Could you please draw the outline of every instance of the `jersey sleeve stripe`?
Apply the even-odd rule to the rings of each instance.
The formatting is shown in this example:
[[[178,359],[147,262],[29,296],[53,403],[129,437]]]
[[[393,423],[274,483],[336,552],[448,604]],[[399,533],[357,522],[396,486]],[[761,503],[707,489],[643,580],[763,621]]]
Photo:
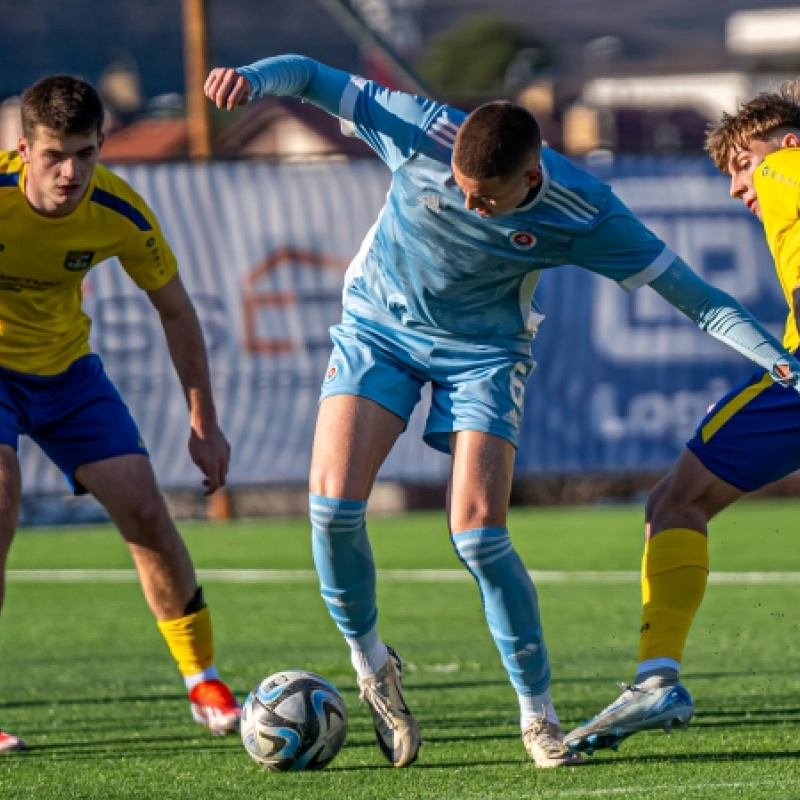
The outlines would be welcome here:
[[[90,200],[96,203],[118,213],[131,221],[139,230],[144,232],[152,230],[152,226],[145,216],[129,202],[98,187],[93,190]]]
[[[19,186],[19,172],[15,172],[11,173],[0,174],[0,187],[4,187]]]
[[[553,187],[568,197],[584,209],[592,214],[596,214],[600,213],[600,210],[590,204],[577,194],[567,189],[563,186],[554,182],[552,183]]]
[[[661,254],[646,268],[618,283],[625,291],[632,291],[652,282],[665,272],[675,260],[678,257],[676,253],[666,246]]]
[[[429,131],[427,132],[427,136],[434,141],[442,145],[447,148],[452,150],[454,144],[454,140],[446,138],[438,134],[438,132]]]
[[[434,123],[430,128],[439,130],[446,135],[450,135],[455,139],[456,136],[459,130],[459,126],[449,120],[446,116],[442,116],[434,122]]]
[[[568,217],[578,222],[585,223],[591,221],[592,217],[589,215],[576,213],[571,210],[562,202],[558,199],[553,197],[547,196],[542,199],[542,202],[556,208]]]
[[[597,212],[593,214],[588,212],[577,203],[571,197],[564,195],[560,192],[561,187],[557,184],[553,184],[551,188],[551,193],[553,197],[571,209],[576,213],[587,221],[591,221]]]
[[[339,114],[340,118],[350,121],[354,120],[355,105],[359,94],[366,81],[365,79],[359,76],[353,76],[345,88],[342,94],[339,106]]]

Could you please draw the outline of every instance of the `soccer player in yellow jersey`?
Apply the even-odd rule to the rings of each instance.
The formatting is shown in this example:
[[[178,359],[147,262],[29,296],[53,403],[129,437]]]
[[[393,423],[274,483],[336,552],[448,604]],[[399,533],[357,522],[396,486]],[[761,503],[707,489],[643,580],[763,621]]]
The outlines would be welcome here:
[[[671,471],[652,492],[646,508],[646,540],[642,568],[643,615],[641,621],[638,670],[634,681],[612,705],[566,737],[570,749],[586,751],[616,746],[629,735],[649,728],[687,727],[694,710],[691,696],[678,679],[685,643],[694,616],[704,596],[709,568],[707,542],[709,520],[741,497],[800,468],[800,397],[795,389],[782,386],[761,370],[713,406]],[[720,124],[709,132],[706,147],[719,169],[731,177],[730,193],[762,221],[789,310],[783,345],[794,353],[800,344],[798,325],[800,305],[800,79],[785,83],[777,93],[763,94],[743,104],[735,115],[724,114]]]
[[[157,310],[176,371],[186,394],[190,413],[189,452],[204,475],[207,494],[224,485],[231,450],[217,423],[202,332],[173,255],[150,208],[125,182],[97,163],[102,143],[103,106],[97,92],[85,81],[57,75],[35,84],[22,95],[22,134],[16,151],[0,153],[0,600],[2,604],[5,565],[17,521],[22,486],[16,446],[21,433],[30,436],[63,472],[75,494],[92,493],[106,509],[128,545],[147,601],[185,680],[194,719],[219,734],[238,728],[239,707],[233,695],[216,674],[211,621],[187,551],[158,490],[145,445],[128,410],[89,344],[90,321],[81,308],[81,284],[89,269],[114,255]],[[0,731],[0,751],[21,748],[21,739]]]

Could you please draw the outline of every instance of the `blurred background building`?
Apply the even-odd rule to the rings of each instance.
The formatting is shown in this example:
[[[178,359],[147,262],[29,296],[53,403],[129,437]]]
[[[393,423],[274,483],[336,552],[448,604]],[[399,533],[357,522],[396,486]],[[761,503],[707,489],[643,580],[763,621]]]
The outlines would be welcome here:
[[[221,514],[291,513],[306,507],[305,479],[320,379],[327,363],[329,327],[340,315],[343,272],[383,203],[390,175],[362,141],[342,136],[337,121],[307,103],[265,98],[233,113],[218,112],[197,94],[198,60],[186,32],[192,9],[205,8],[207,65],[240,66],[270,55],[293,52],[470,110],[488,99],[509,98],[537,114],[548,145],[577,159],[610,185],[641,219],[709,280],[740,298],[772,331],[779,333],[786,311],[759,222],[728,197],[727,182],[701,154],[707,126],[748,98],[800,74],[800,0],[490,0],[119,0],[0,0],[0,149],[14,149],[19,135],[19,94],[38,79],[58,72],[80,75],[99,87],[109,110],[103,156],[155,209],[178,256],[206,335],[223,426],[233,443],[232,505],[222,498]],[[749,373],[749,363],[700,332],[646,290],[629,296],[580,269],[549,270],[536,295],[548,318],[532,348],[539,365],[529,388],[513,498],[517,502],[587,502],[603,497],[639,497],[669,466],[709,404]],[[143,428],[161,482],[180,516],[206,514],[183,440],[185,405],[151,310],[114,262],[88,274],[83,301],[94,320],[93,343]],[[425,408],[419,409],[389,460],[372,502],[395,508],[443,503],[448,461],[420,443]],[[26,441],[21,450],[26,491],[22,521],[63,521],[99,510],[64,495],[62,476]],[[198,107],[210,135],[202,163],[187,163],[194,150]],[[567,347],[576,356],[566,364],[549,351]],[[800,492],[797,475],[778,491]]]
[[[739,101],[800,72],[800,7],[795,0],[706,0],[607,0],[546,2],[542,0],[299,0],[207,0],[209,62],[213,65],[240,65],[274,53],[298,52],[390,84],[423,91],[467,108],[489,98],[510,97],[523,103],[540,116],[548,143],[573,155],[596,151],[676,153],[700,151],[706,125]],[[71,0],[43,0],[21,4],[0,0],[4,22],[0,33],[0,147],[14,146],[17,95],[35,80],[58,71],[79,74],[100,86],[110,110],[106,160],[135,161],[185,157],[187,152],[181,0]],[[290,105],[269,111],[255,107],[239,114],[252,116],[246,123],[223,114],[214,116],[212,145],[224,157],[259,156],[337,155],[364,155],[339,137],[325,136],[325,122],[314,121],[315,113],[295,112]],[[295,132],[308,127],[298,152],[297,137],[285,135],[289,125]],[[238,127],[233,133],[223,130],[231,122]]]

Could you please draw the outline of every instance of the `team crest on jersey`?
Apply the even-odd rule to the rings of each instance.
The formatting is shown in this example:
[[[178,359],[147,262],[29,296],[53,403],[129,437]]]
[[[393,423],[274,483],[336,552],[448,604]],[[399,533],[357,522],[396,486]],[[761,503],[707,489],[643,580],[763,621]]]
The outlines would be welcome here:
[[[90,269],[95,253],[94,251],[69,251],[66,256],[64,264],[64,268],[69,271],[76,272]]]
[[[536,245],[537,241],[536,237],[531,233],[523,231],[515,231],[510,234],[510,242],[515,249],[522,250],[530,250]]]

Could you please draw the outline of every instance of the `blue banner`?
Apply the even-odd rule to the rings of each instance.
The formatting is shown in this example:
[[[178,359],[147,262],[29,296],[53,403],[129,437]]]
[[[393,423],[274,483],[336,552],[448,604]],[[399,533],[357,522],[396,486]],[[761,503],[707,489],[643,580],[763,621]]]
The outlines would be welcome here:
[[[307,477],[318,395],[330,348],[328,328],[340,319],[343,274],[383,204],[391,175],[379,161],[308,164],[173,164],[119,168],[118,172],[153,206],[177,255],[183,279],[196,306],[206,338],[221,423],[232,445],[231,484],[301,484]],[[572,266],[545,271],[536,297],[546,316],[532,350],[538,367],[528,383],[522,440],[517,459],[517,474],[633,471],[668,468],[710,404],[751,372],[750,362],[697,329],[647,287],[628,295],[615,284]],[[780,337],[786,309],[759,222],[728,194],[728,180],[714,172],[708,159],[618,159],[611,164],[591,166],[645,222],[706,279],[733,294]],[[187,453],[188,423],[184,397],[173,371],[157,315],[114,259],[92,269],[84,285],[84,304],[93,321],[92,344],[131,408],[149,448],[160,482],[166,487],[200,486],[200,476]],[[429,402],[426,395],[380,474],[381,479],[408,482],[441,482],[448,478],[450,461],[421,442]],[[25,492],[62,491],[64,478],[27,439],[20,450]]]
[[[545,272],[536,295],[546,317],[531,351],[539,365],[528,384],[524,428],[517,460],[517,474],[661,470],[670,466],[711,404],[755,369],[745,358],[703,333],[647,286],[628,295],[611,282],[572,266]],[[732,294],[781,340],[787,311],[760,223],[740,202],[729,197],[729,180],[712,170],[707,160],[631,159],[596,170],[636,214],[705,279]]]

